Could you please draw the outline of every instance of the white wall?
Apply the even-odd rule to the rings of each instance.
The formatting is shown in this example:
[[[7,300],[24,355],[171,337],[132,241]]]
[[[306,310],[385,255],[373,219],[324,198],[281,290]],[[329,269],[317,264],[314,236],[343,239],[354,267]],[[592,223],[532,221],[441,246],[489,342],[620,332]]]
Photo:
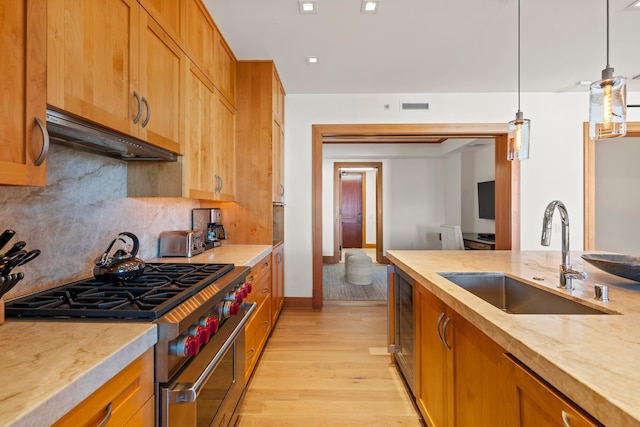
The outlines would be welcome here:
[[[637,164],[640,157],[640,138],[623,138],[596,141],[595,180],[595,245],[596,249],[623,253],[633,255],[640,255],[640,227],[637,223],[640,219],[640,199],[638,195],[640,184],[640,169]]]
[[[495,233],[495,220],[485,219],[479,218],[479,214],[477,190],[477,183],[481,182],[494,180],[495,174],[495,146],[492,144],[486,147],[471,151],[462,152],[463,164],[461,188],[462,187],[462,221],[461,223],[463,232],[486,233]]]
[[[286,99],[285,152],[285,182],[287,190],[287,212],[285,222],[285,237],[287,242],[286,297],[310,297],[312,293],[312,240],[311,163],[311,125],[316,124],[361,123],[505,123],[514,118],[517,104],[517,94],[414,94],[288,95]],[[539,244],[542,215],[547,203],[554,199],[561,199],[568,208],[571,220],[571,249],[581,249],[583,245],[583,212],[582,122],[588,119],[588,93],[523,93],[521,106],[525,116],[532,121],[530,159],[521,163],[521,249],[546,249]],[[384,109],[384,104],[397,105],[401,99],[410,102],[414,100],[430,102],[429,112],[405,112]],[[640,121],[640,111],[629,109],[628,120]],[[558,235],[553,235],[551,249],[559,249],[560,240]],[[392,218],[385,214],[385,227]],[[391,244],[394,240],[385,235],[385,240]],[[635,99],[631,93],[628,99]]]

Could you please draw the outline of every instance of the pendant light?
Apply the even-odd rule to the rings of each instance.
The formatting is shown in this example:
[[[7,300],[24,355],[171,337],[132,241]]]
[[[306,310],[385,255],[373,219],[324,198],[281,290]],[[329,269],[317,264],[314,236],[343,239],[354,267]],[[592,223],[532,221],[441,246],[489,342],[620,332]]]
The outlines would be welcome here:
[[[529,158],[529,146],[530,124],[530,119],[524,119],[523,113],[520,110],[520,0],[518,0],[518,110],[516,113],[516,118],[508,123],[508,136],[507,159],[510,160],[521,160]]]
[[[620,137],[626,135],[626,78],[622,77],[613,77],[614,70],[609,64],[609,0],[607,0],[607,37],[606,41],[607,57],[607,63],[606,67],[602,72],[602,79],[591,84],[590,89],[590,110],[589,117],[590,139],[606,139]]]

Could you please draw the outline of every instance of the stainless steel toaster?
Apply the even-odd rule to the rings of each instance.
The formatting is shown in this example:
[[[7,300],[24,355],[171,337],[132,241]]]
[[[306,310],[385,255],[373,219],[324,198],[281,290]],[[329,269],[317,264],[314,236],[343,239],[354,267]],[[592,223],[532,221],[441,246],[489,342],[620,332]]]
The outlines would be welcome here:
[[[183,231],[165,231],[160,234],[160,257],[190,257],[201,253],[205,251],[205,242],[203,232],[198,230],[187,230]]]

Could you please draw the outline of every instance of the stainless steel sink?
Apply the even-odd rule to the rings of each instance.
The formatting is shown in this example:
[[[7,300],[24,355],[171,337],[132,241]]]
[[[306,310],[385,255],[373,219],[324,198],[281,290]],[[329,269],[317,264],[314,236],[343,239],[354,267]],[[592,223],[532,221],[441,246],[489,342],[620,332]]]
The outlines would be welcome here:
[[[609,312],[592,307],[585,304],[539,288],[510,276],[500,273],[449,272],[438,274],[507,313],[516,314],[610,314]]]

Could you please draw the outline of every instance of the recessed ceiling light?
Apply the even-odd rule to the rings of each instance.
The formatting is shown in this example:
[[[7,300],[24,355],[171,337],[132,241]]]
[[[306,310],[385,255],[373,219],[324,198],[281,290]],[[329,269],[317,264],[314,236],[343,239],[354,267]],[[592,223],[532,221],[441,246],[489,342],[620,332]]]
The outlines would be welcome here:
[[[315,64],[319,63],[319,58],[314,56],[307,56],[306,58],[306,62],[309,64]]]
[[[302,14],[312,14],[317,12],[317,1],[315,0],[298,0],[299,4],[299,12]]]
[[[366,14],[372,14],[377,13],[379,7],[380,1],[376,0],[362,0],[361,9],[361,13]]]
[[[637,0],[635,1],[627,7],[627,9],[634,10],[640,10],[640,0]]]

